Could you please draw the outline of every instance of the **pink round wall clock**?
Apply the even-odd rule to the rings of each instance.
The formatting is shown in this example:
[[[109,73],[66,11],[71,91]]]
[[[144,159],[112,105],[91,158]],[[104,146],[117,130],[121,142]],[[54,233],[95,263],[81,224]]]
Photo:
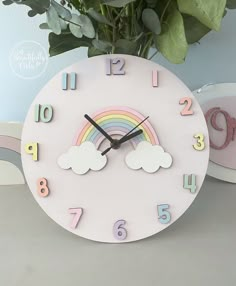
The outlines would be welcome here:
[[[204,112],[209,131],[210,143],[210,160],[207,173],[216,178],[229,182],[236,183],[236,107],[236,83],[223,83],[221,84],[210,84],[197,91],[194,91],[194,94],[199,101]]]
[[[41,91],[32,103],[25,121],[22,138],[22,160],[26,179],[34,197],[45,212],[56,222],[69,231],[84,238],[102,242],[119,243],[135,241],[154,235],[174,223],[190,206],[199,192],[206,173],[209,156],[209,142],[207,126],[201,108],[187,87],[173,74],[161,66],[147,60],[127,55],[109,55],[95,57],[76,63],[57,74]]]

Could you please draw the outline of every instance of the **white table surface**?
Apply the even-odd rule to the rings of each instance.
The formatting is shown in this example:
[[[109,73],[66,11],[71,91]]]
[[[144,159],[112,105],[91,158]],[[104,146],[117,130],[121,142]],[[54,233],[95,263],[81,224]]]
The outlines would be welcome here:
[[[206,285],[223,286],[234,285],[236,278],[235,264],[236,248],[236,223],[235,219],[236,185],[226,183],[207,177],[202,189],[196,200],[187,212],[179,220],[166,230],[150,238],[138,242],[120,245],[97,243],[77,237],[63,229],[51,220],[40,208],[34,200],[27,186],[7,187],[0,187],[0,286],[49,286],[75,285],[84,286],[90,285],[105,286],[118,286],[125,285],[134,286],[161,285],[165,286],[174,285],[181,285],[202,286]]]

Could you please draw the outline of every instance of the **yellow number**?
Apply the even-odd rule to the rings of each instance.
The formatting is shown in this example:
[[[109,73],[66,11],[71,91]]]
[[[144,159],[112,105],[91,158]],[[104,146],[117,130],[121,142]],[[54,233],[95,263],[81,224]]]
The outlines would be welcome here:
[[[35,143],[30,143],[25,145],[25,152],[30,155],[32,155],[32,159],[35,161],[38,161],[38,143],[33,142]]]
[[[197,143],[193,145],[193,148],[198,151],[200,151],[204,150],[205,146],[205,144],[204,139],[205,139],[203,134],[199,133],[199,134],[194,135],[194,139],[195,138],[197,139]]]

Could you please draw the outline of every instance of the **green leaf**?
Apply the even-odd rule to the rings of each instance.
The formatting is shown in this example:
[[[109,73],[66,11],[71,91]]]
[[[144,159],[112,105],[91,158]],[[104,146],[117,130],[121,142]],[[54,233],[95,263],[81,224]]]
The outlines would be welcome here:
[[[95,36],[95,31],[92,23],[89,17],[85,15],[81,14],[81,15],[72,14],[72,18],[70,23],[69,26],[72,34],[80,39],[83,35],[89,38],[94,38]]]
[[[100,10],[100,6],[101,2],[100,0],[83,0],[83,4],[84,4],[87,11],[89,8],[93,8],[94,10],[98,11]]]
[[[56,2],[57,1],[52,0],[51,5],[52,3],[52,5],[55,9],[60,17],[66,20],[71,20],[72,16],[70,11],[61,5]]]
[[[39,26],[39,28],[44,30],[45,29],[50,29],[48,25],[48,23],[41,23]]]
[[[196,18],[203,24],[211,29],[218,31],[219,31],[226,4],[226,0],[177,0],[180,12],[191,15]]]
[[[92,23],[89,17],[85,15],[81,14],[79,17],[79,19],[83,35],[84,35],[89,38],[94,38],[95,36],[95,31]]]
[[[29,12],[28,10],[28,15],[29,17],[33,17],[37,15],[39,13],[35,12],[37,11],[31,10]]]
[[[147,8],[143,10],[142,17],[143,24],[152,32],[157,35],[160,34],[161,30],[161,27],[158,15],[156,13],[153,9]]]
[[[31,8],[31,9],[39,14],[42,14],[46,12],[50,6],[50,0],[24,0],[20,1],[13,1],[13,2],[19,5],[25,5]]]
[[[191,44],[197,42],[209,32],[212,30],[210,29],[204,25],[195,18],[189,15],[183,15],[185,30],[186,38],[188,43]]]
[[[49,50],[50,56],[54,56],[80,47],[91,47],[91,40],[88,40],[90,39],[84,37],[79,39],[72,35],[67,33],[59,35],[60,36],[53,34],[55,33],[50,33],[49,36],[49,40],[50,48]]]
[[[185,59],[188,49],[188,44],[186,38],[184,29],[184,25],[182,16],[177,9],[175,11],[168,15],[167,19],[163,26],[161,35],[157,36],[154,37],[156,48],[171,62],[176,64],[179,63],[183,63]]]
[[[236,9],[236,0],[227,0],[226,7],[229,9]]]
[[[130,3],[135,1],[137,0],[105,0],[101,1],[103,5],[104,4],[105,4],[109,6],[116,7],[120,8],[125,6]]]
[[[100,23],[101,23],[112,26],[113,27],[114,25],[104,16],[95,10],[93,9],[95,8],[90,8],[87,12],[93,19]]]
[[[71,32],[74,36],[78,38],[82,38],[83,35],[80,22],[79,16],[76,14],[72,14],[71,24],[70,22],[69,27],[69,28]]]
[[[55,34],[59,35],[61,32],[60,18],[59,17],[57,13],[57,12],[53,6],[50,6],[46,13],[47,17],[47,22],[49,27]]]
[[[109,52],[111,52],[112,48],[112,44],[109,42],[95,39],[92,42],[92,43],[95,49],[99,50],[106,53]]]
[[[64,30],[62,31],[67,30],[68,27],[68,23],[62,19],[60,17],[60,22],[61,30]]]
[[[105,54],[107,53],[103,53],[105,52],[99,50],[94,47],[89,47],[88,50],[88,57],[92,57]]]
[[[119,39],[115,44],[115,49],[114,53],[118,54],[122,54],[135,55],[137,54],[138,47],[138,43],[136,42],[131,41],[124,39]]]
[[[9,5],[13,4],[13,1],[9,0],[4,0],[2,3],[5,5]]]
[[[153,8],[155,8],[158,0],[145,0],[145,1],[148,5],[148,7]]]

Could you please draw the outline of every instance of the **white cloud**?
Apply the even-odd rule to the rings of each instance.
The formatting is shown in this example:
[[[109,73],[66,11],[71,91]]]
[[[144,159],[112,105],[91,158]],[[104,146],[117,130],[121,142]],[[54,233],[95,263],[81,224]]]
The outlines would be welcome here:
[[[136,149],[132,151],[127,155],[125,160],[128,167],[135,170],[143,168],[142,169],[149,173],[153,173],[159,170],[160,167],[166,168],[170,167],[172,163],[172,159],[171,155],[165,152],[163,148],[159,145],[153,145],[148,142],[144,141],[139,143]]]
[[[63,169],[69,169],[71,168],[76,174],[80,174],[81,175],[87,173],[90,169],[94,171],[98,171],[105,167],[105,166],[107,162],[107,158],[106,156],[102,156],[100,151],[98,151],[93,143],[89,142],[85,142],[78,146],[71,146],[67,153],[61,155],[58,159],[58,165]]]

